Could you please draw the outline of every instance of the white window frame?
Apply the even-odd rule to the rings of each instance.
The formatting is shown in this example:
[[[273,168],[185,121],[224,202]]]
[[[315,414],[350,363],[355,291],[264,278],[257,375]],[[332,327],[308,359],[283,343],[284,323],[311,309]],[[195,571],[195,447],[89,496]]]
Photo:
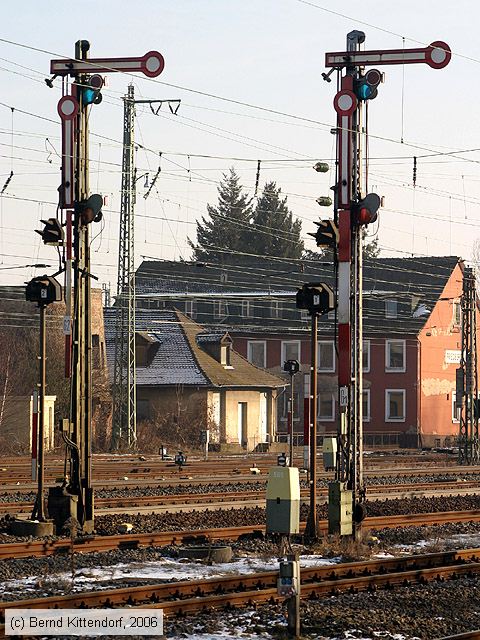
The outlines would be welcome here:
[[[317,360],[318,364],[317,369],[320,372],[325,372],[334,373],[336,369],[336,361],[335,344],[333,340],[319,340],[317,344]],[[332,367],[322,367],[320,360],[320,351],[321,353],[320,345],[330,344],[332,350]]]
[[[302,309],[301,312],[301,320],[306,321],[308,321],[310,317],[310,315],[306,309]]]
[[[213,303],[213,314],[215,319],[220,319],[225,318],[228,316],[228,312],[227,303],[223,300],[214,300]],[[222,307],[224,312],[222,314]]]
[[[330,320],[334,320],[335,318],[335,308],[327,313],[327,318]]]
[[[282,310],[282,305],[281,301],[277,300],[271,300],[270,307],[270,314],[271,318],[277,319],[281,318]]]
[[[398,317],[398,300],[394,299],[386,299],[385,302],[385,318],[388,319],[397,319]],[[388,307],[389,304],[393,304],[395,310],[389,310]]]
[[[241,300],[241,317],[251,317],[251,300],[245,299],[247,300]]]
[[[385,370],[388,374],[390,372],[395,373],[404,373],[406,370],[406,339],[385,339]],[[403,367],[391,367],[389,363],[390,359],[390,345],[393,343],[401,343],[403,346]]]
[[[267,351],[267,342],[265,341],[257,340],[249,341],[251,340],[247,341],[247,358],[248,362],[249,362],[255,366],[259,366],[252,362],[252,345],[254,345],[263,344],[264,348],[264,356],[263,360],[264,360],[263,364],[261,366],[266,369]]]
[[[301,405],[303,399],[301,395],[301,389],[294,389],[294,417],[293,422],[297,424],[300,420],[300,412],[303,408]],[[282,400],[280,420],[282,422],[287,422],[288,418],[288,411],[290,400],[290,390],[288,386],[284,391]]]
[[[196,318],[197,312],[197,300],[195,299],[187,299],[185,302],[185,314],[193,319]]]
[[[363,342],[362,349],[362,353],[366,353],[368,354],[367,361],[367,366],[363,367],[362,366],[363,373],[368,373],[370,372],[371,360],[370,361],[371,341],[368,339],[364,339]],[[364,347],[366,346],[367,348]],[[362,364],[363,366],[363,361]]]
[[[301,341],[297,340],[287,340],[283,341],[282,339],[281,344],[281,367],[283,367],[283,363],[287,361],[286,354],[286,345],[289,344],[296,344],[297,346],[298,355],[297,358],[292,358],[295,359],[300,363],[301,363]]]
[[[385,389],[385,422],[395,422],[397,423],[406,422],[406,389]],[[397,418],[399,417],[393,417],[395,418],[388,417],[389,405],[389,393],[401,393],[403,396],[403,417]]]
[[[454,301],[452,305],[453,325],[453,326],[457,327],[461,326],[461,318],[462,314],[461,303],[460,301]],[[458,319],[457,316],[457,309],[458,311]]]
[[[335,398],[335,394],[331,393],[332,401],[332,416],[320,416],[320,395],[329,395],[329,392],[323,392],[319,391],[317,395],[317,420],[324,422],[334,422],[336,418],[335,417],[336,406]]]
[[[364,414],[362,417],[364,422],[370,422],[371,420],[371,389],[369,388],[367,389],[363,389],[363,393],[366,394],[367,399],[367,403],[368,415]]]
[[[451,393],[452,398],[451,399],[451,405],[452,423],[459,424],[460,421],[458,417],[459,413],[459,410],[457,413],[456,408],[456,389],[453,389]]]

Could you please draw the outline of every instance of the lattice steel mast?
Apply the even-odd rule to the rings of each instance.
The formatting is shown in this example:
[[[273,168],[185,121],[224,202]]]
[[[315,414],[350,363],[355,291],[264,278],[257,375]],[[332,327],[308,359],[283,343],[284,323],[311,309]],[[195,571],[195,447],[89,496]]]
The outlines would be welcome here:
[[[457,404],[460,408],[459,443],[459,463],[464,464],[477,464],[480,460],[477,405],[478,387],[477,353],[476,336],[476,295],[475,276],[472,268],[465,267],[463,277],[463,288],[461,301],[462,319],[462,346],[460,367],[457,371]]]
[[[134,258],[134,215],[135,193],[134,156],[134,124],[135,112],[134,89],[133,85],[129,85],[127,94],[124,98],[124,122],[121,199],[116,310],[116,327],[114,369],[112,441],[112,448],[117,449],[123,445],[129,448],[134,447],[136,442],[136,373],[135,350],[135,281]]]

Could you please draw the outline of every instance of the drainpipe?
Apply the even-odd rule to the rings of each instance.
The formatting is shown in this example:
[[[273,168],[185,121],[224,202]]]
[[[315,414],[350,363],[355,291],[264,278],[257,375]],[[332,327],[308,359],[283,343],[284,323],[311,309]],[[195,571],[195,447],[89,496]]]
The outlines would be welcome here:
[[[421,398],[422,394],[422,365],[421,342],[417,335],[417,404],[417,446],[421,447],[423,446],[422,433],[422,426],[421,422],[422,412],[421,410],[422,406]]]

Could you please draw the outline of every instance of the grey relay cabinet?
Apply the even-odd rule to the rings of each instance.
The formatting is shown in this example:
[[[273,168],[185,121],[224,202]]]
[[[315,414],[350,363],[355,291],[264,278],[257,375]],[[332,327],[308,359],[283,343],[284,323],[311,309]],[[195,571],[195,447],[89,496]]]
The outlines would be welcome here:
[[[275,533],[285,535],[295,534],[299,533],[300,513],[300,493],[299,472],[297,467],[289,467],[277,466],[270,469],[267,483],[266,498],[267,507],[266,512],[266,529],[267,533]]]

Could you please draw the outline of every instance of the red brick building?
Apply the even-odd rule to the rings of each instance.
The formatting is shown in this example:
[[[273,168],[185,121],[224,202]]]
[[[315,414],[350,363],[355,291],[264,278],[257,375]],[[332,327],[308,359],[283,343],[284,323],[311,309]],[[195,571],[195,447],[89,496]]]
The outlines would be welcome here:
[[[364,436],[366,446],[442,446],[454,443],[458,429],[458,422],[453,409],[456,370],[460,359],[461,341],[460,297],[462,292],[463,264],[457,257],[434,257],[430,258],[378,258],[366,262],[364,276]],[[295,308],[294,294],[297,287],[308,281],[333,282],[331,266],[315,261],[258,261],[248,265],[209,265],[192,263],[144,262],[137,273],[137,298],[140,306],[163,308],[174,306],[208,326],[221,326],[229,331],[237,351],[253,363],[278,375],[283,375],[283,362],[288,359],[298,359],[302,369],[295,379],[295,410],[294,429],[301,444],[304,426],[303,405],[309,389],[310,341],[307,316]],[[320,320],[318,340],[318,433],[322,435],[335,432],[338,416],[334,312]],[[277,412],[277,434],[285,433],[287,417],[287,392],[279,396]]]

